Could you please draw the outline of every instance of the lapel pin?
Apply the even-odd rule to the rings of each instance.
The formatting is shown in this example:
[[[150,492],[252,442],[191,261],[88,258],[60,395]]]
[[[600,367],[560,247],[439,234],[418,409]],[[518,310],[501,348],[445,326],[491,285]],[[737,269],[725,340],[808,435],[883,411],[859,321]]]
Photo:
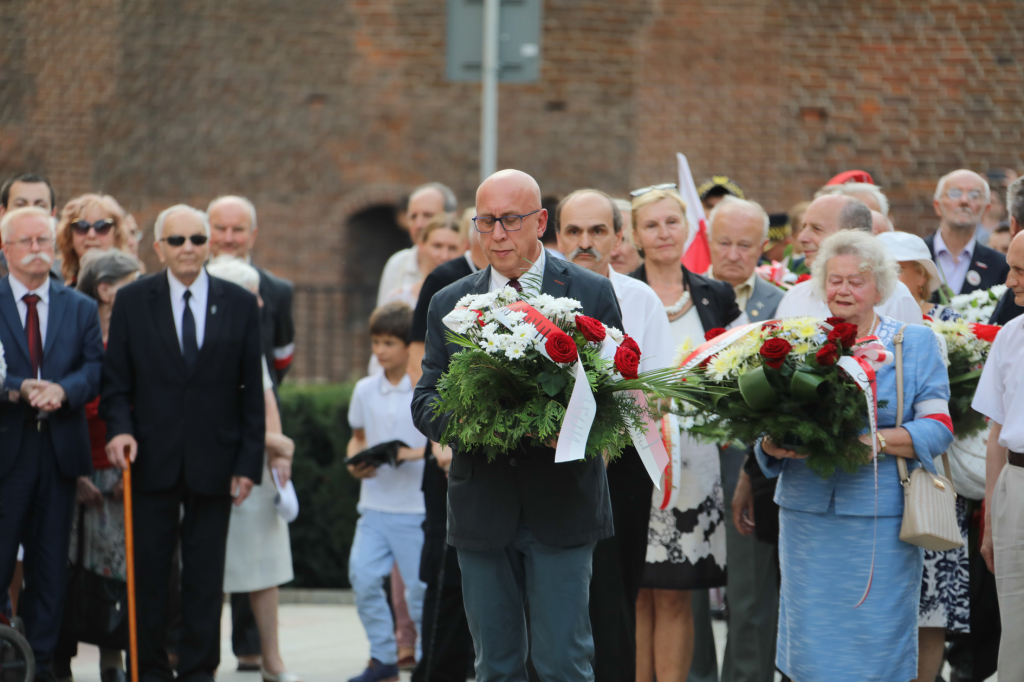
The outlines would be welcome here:
[[[969,283],[974,286],[978,286],[980,284],[981,280],[980,274],[974,270],[970,270],[967,274],[966,278]]]
[[[751,311],[751,315],[755,317],[756,317],[759,315],[759,311],[755,309]]]
[[[709,305],[709,301],[707,298],[703,298],[702,300],[702,304],[706,306],[707,305]]]
[[[212,305],[211,308],[211,312],[210,310],[211,315],[215,315],[217,311],[217,307],[216,305]]]
[[[764,307],[764,306],[763,302],[757,302],[757,306],[759,309]]]
[[[976,261],[975,264],[978,267],[982,269],[988,269],[988,265],[979,261]]]

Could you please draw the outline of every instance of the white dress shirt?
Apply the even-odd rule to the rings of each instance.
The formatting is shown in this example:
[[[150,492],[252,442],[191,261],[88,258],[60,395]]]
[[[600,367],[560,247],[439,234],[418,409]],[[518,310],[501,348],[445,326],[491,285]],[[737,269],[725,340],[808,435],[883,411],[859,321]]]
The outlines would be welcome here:
[[[812,281],[804,281],[787,291],[777,307],[775,318],[809,316],[824,319],[832,315],[825,301],[815,289]],[[920,307],[906,286],[897,280],[895,292],[886,301],[874,307],[877,313],[901,322],[911,324],[923,324],[923,315]]]
[[[999,332],[994,342],[980,378],[972,404],[972,408],[1002,425],[998,441],[1000,445],[1016,452],[1024,452],[1024,397],[1024,316],[1019,316],[1006,324]]]
[[[176,278],[169,269],[167,271],[172,309],[179,346],[183,351],[182,330],[182,319],[185,304],[184,297],[186,289],[192,293],[189,303],[195,322],[197,341],[197,348],[202,348],[204,339],[207,305],[209,290],[209,277],[204,267],[193,283],[188,288]]]
[[[627,275],[617,273],[614,269],[610,269],[610,279],[621,310],[624,329],[622,330],[636,340],[642,352],[639,371],[643,372],[670,367],[675,359],[676,347],[667,314],[658,296],[649,285]]]
[[[40,299],[36,304],[36,308],[39,319],[39,324],[41,340],[45,349],[48,320],[48,309],[50,280],[48,276],[44,284],[31,291],[12,274],[9,278],[9,281],[19,314],[23,328],[25,327],[27,318],[28,306],[22,297],[31,293],[38,295]]]
[[[956,262],[954,262],[954,256],[947,245],[943,241],[940,228],[935,234],[934,243],[935,259],[945,284],[956,294],[960,294],[970,266],[977,242],[976,236],[972,238],[956,257]]]
[[[382,370],[378,374],[361,379],[354,389],[347,418],[352,429],[364,429],[367,448],[394,440],[400,440],[411,448],[425,447],[428,438],[417,430],[412,420],[411,407],[413,388],[410,377],[405,375],[397,386],[391,384]],[[361,480],[357,510],[361,513],[368,510],[396,513],[423,514],[425,510],[422,483],[425,461],[420,459],[402,462],[398,468],[388,464],[378,467],[376,477]]]
[[[417,283],[423,278],[419,270],[418,253],[418,247],[414,245],[397,252],[390,257],[384,268],[378,290],[377,303],[378,307],[384,304],[393,292],[409,285]]]
[[[522,286],[524,294],[528,293],[536,295],[541,293],[540,288],[542,284],[544,270],[546,262],[546,249],[541,248],[539,257],[526,272],[519,276],[518,280]],[[491,269],[490,286],[489,292],[493,292],[502,288],[511,280],[496,271],[492,265]]]

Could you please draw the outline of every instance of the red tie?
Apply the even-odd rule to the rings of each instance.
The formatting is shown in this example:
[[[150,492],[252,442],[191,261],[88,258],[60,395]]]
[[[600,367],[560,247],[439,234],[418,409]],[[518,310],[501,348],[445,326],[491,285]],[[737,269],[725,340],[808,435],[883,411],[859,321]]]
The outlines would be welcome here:
[[[522,293],[523,289],[521,284],[517,278],[513,278],[508,281],[508,286],[512,287],[516,292]]]
[[[43,346],[41,336],[37,304],[40,299],[38,295],[29,293],[22,297],[27,306],[27,313],[25,327],[34,379],[38,378],[43,359]]]

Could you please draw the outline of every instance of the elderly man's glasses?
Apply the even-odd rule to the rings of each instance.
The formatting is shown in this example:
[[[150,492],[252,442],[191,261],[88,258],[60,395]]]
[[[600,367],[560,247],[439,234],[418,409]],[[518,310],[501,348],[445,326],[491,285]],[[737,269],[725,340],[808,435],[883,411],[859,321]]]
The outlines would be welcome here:
[[[92,223],[85,220],[80,220],[70,224],[71,229],[80,235],[87,235],[91,228],[95,230],[96,234],[101,236],[106,234],[110,231],[114,224],[110,219],[103,219]]]
[[[164,241],[169,245],[175,247],[180,247],[184,245],[186,240],[186,236],[176,235],[161,239],[160,241]],[[194,245],[201,246],[207,243],[208,239],[207,235],[192,235],[187,239]]]
[[[539,212],[542,209],[538,209],[529,213],[520,215],[508,215],[500,217],[486,216],[478,216],[473,218],[474,223],[478,232],[485,233],[493,232],[496,224],[500,223],[505,231],[519,231],[522,227],[524,218]]]
[[[676,189],[677,185],[674,183],[663,183],[634,190],[630,192],[630,196],[636,198],[652,191],[663,190],[669,190]]]
[[[952,188],[946,191],[946,196],[953,200],[958,200],[965,194],[964,190],[957,188]],[[965,193],[970,201],[976,201],[981,198],[984,194],[982,190],[975,189]]]
[[[24,248],[31,248],[32,244],[37,244],[40,248],[45,249],[53,244],[53,237],[43,236],[45,237],[27,237],[16,240],[12,242],[16,246]]]

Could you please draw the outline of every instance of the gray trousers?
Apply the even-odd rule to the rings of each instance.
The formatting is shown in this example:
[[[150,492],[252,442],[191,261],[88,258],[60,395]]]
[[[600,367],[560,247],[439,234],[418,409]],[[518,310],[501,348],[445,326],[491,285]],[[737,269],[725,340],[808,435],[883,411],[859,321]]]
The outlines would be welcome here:
[[[588,607],[594,543],[566,548],[541,544],[525,524],[521,523],[511,544],[505,548],[486,551],[458,549],[466,614],[476,653],[475,668],[478,682],[526,682],[528,678],[526,662],[528,652],[542,682],[591,682],[595,679],[591,663],[595,655]],[[526,603],[529,607],[532,652],[529,648],[525,610]]]
[[[1024,680],[1024,613],[1024,468],[1006,464],[1001,472],[994,489],[991,502],[992,530],[996,581],[1002,630],[999,653],[998,672],[1000,680]]]
[[[721,461],[727,521],[726,530],[728,576],[727,595],[729,610],[729,627],[721,678],[722,682],[772,682],[775,678],[775,663],[778,610],[778,571],[775,557],[776,547],[750,536],[745,537],[737,531],[731,517],[731,507],[733,496],[746,451],[738,448],[722,449]]]

